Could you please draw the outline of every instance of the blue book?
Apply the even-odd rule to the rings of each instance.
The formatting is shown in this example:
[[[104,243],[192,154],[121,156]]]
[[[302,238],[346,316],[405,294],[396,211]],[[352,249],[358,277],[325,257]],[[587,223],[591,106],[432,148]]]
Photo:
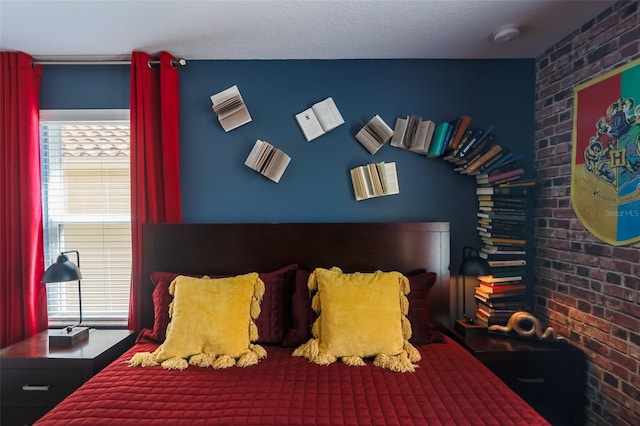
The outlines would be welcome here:
[[[492,167],[489,168],[482,173],[488,173],[494,170],[510,163],[514,162],[518,160],[524,156],[523,154],[516,154],[510,153],[510,154],[500,161],[497,162],[497,164],[493,164]]]
[[[446,138],[447,133],[450,126],[449,122],[444,122],[437,125],[434,131],[434,133],[427,155],[428,158],[432,158],[439,157],[443,152],[445,147],[444,146]]]
[[[484,129],[477,129],[474,134],[470,141],[463,147],[458,151],[457,157],[460,159],[464,158],[471,150],[491,134],[495,126],[491,125]]]

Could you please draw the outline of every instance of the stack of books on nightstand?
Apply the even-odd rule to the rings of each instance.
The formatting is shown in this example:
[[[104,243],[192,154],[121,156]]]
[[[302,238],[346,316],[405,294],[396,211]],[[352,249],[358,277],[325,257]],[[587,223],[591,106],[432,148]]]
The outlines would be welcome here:
[[[479,284],[476,288],[474,297],[477,303],[476,316],[476,320],[478,324],[487,326],[496,325],[506,325],[511,315],[516,312],[527,309],[526,296],[526,287],[523,277],[517,275],[498,277],[491,275],[478,277]]]

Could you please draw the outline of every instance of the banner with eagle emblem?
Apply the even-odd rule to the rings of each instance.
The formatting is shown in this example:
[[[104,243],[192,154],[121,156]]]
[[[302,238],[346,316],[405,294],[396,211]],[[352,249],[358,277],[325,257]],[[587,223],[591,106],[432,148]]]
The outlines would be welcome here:
[[[596,237],[610,244],[618,246],[640,241],[640,58],[574,89],[573,136],[571,187],[571,200],[573,208],[583,225]]]

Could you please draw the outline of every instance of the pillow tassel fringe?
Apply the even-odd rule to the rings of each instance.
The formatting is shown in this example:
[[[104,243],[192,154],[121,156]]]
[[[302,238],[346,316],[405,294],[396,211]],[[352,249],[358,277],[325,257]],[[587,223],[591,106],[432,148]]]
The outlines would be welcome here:
[[[406,295],[410,293],[410,284],[408,278],[403,275],[401,275],[400,278],[400,287],[403,294]]]
[[[161,365],[164,369],[173,370],[183,370],[187,368],[188,367],[188,363],[185,359],[178,357],[172,357],[162,362]]]
[[[319,338],[320,334],[320,327],[321,319],[319,316],[318,318],[312,325],[312,327],[311,332],[313,337],[318,338]]]
[[[408,340],[410,339],[412,335],[412,331],[411,324],[407,317],[403,315],[401,318],[402,334],[405,339]]]
[[[254,352],[249,350],[239,358],[236,364],[237,367],[246,367],[254,365],[255,365],[259,362],[258,355]]]
[[[400,297],[400,305],[401,313],[406,316],[408,314],[409,308],[409,302],[407,297],[403,294],[401,294]]]
[[[267,357],[267,351],[261,345],[255,344],[251,344],[250,347],[251,351],[255,353],[257,355],[258,359],[262,359]]]
[[[407,340],[405,340],[404,343],[403,349],[407,352],[409,359],[412,363],[416,363],[420,361],[421,359],[421,355],[419,351]]]
[[[347,365],[350,366],[366,366],[366,364],[362,358],[362,357],[355,355],[351,356],[346,356],[341,358],[342,362]]]
[[[259,337],[258,330],[257,326],[253,320],[251,320],[249,324],[249,340],[252,342],[257,341]]]
[[[321,307],[320,298],[317,292],[313,297],[312,300],[311,307],[313,311],[317,313],[321,311]]]
[[[259,301],[261,301],[265,293],[265,285],[263,281],[259,278],[258,278],[255,284],[254,288],[254,292],[253,296]]]
[[[260,302],[257,299],[253,298],[252,299],[250,306],[250,314],[251,318],[255,320],[256,319],[258,318],[261,312]]]
[[[311,339],[297,348],[296,348],[292,354],[292,356],[300,357],[304,357],[309,360],[315,359],[318,355],[319,350],[318,343],[318,339]]]
[[[127,362],[130,367],[140,366],[138,367],[144,367],[157,366],[158,364],[154,355],[150,352],[141,352],[133,355],[131,359]]]
[[[310,360],[319,365],[328,365],[336,362],[337,358],[334,356],[328,353],[319,350],[318,354],[315,359]]]
[[[402,351],[400,354],[396,355],[383,354],[379,354],[375,357],[374,361],[374,365],[379,366],[377,367],[388,369],[395,372],[415,372],[415,367],[409,359],[406,351]]]
[[[318,290],[318,286],[316,277],[315,273],[311,273],[309,277],[307,285],[309,290],[312,291],[316,291]]]
[[[214,362],[212,366],[215,369],[219,369],[228,368],[232,367],[236,365],[236,362],[234,358],[228,355],[220,355]]]
[[[200,367],[212,367],[216,357],[214,354],[208,353],[202,353],[191,356],[189,360],[189,364]]]

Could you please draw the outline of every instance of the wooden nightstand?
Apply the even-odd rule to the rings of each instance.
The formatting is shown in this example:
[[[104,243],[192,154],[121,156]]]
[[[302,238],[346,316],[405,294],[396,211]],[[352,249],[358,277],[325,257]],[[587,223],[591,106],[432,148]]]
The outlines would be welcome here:
[[[452,337],[473,354],[553,425],[584,425],[586,365],[584,353],[579,349],[566,342],[542,342],[490,334],[468,337],[452,332]]]
[[[135,339],[135,332],[130,330],[101,330],[91,329],[88,339],[66,348],[48,347],[48,330],[0,350],[0,417],[2,426],[24,425],[33,423],[81,385],[132,346]]]

